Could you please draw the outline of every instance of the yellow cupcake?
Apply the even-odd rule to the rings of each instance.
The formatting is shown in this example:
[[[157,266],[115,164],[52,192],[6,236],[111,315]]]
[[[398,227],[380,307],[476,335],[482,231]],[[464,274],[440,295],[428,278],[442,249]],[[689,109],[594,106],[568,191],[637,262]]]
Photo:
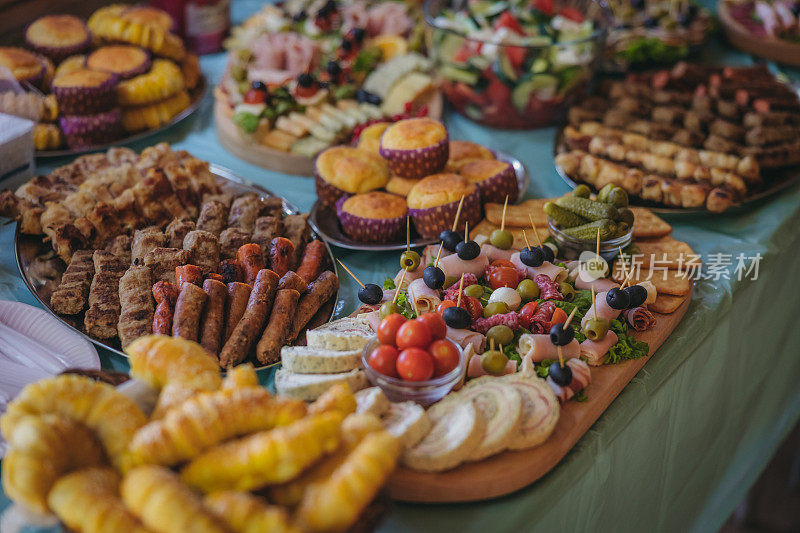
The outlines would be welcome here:
[[[393,173],[403,177],[415,179],[440,172],[444,169],[449,153],[448,133],[443,124],[429,118],[421,117],[402,120],[390,125],[384,132],[380,139],[379,150],[380,155],[386,159],[389,166]]]
[[[345,146],[338,146],[327,149],[318,155],[315,164],[315,173],[317,193],[321,202],[326,205],[334,205],[339,197],[347,193],[354,194],[368,192],[372,190],[383,188],[389,180],[390,174],[386,162],[377,154],[362,149]]]
[[[494,154],[487,148],[476,143],[458,140],[454,140],[449,142],[449,157],[446,167],[446,171],[451,172],[458,172],[461,166],[469,162],[476,160],[490,160],[495,159]]]
[[[359,137],[358,144],[358,148],[367,150],[375,153],[379,153],[380,137],[390,124],[387,122],[379,122],[364,128]]]
[[[353,239],[363,242],[383,243],[403,239],[408,209],[404,198],[381,191],[373,191],[348,197],[342,197],[337,203],[337,213],[344,232]]]
[[[418,232],[426,239],[436,239],[443,230],[451,227],[460,202],[462,197],[464,198],[459,226],[467,222],[473,228],[481,219],[481,198],[480,191],[476,184],[457,174],[443,173],[425,177],[411,189],[407,198],[409,213]]]

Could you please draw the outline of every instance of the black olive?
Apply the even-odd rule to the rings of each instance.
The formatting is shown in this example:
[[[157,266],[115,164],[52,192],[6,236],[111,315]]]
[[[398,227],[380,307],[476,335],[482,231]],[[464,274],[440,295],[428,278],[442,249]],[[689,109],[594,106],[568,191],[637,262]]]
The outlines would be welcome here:
[[[369,93],[363,89],[358,89],[356,92],[356,100],[360,103],[368,102],[367,101]]]
[[[565,328],[563,323],[556,323],[550,330],[550,338],[552,343],[557,346],[567,346],[574,338],[574,330],[571,324]]]
[[[638,285],[631,285],[633,286],[625,287],[624,292],[628,294],[629,300],[628,308],[633,308],[641,306],[645,301],[647,297],[647,291],[644,286]]]
[[[659,19],[652,17],[648,17],[644,22],[645,27],[650,28],[658,27],[659,23]]]
[[[463,239],[461,235],[457,232],[452,230],[445,230],[440,233],[439,239],[442,241],[444,249],[445,249],[451,252],[456,252],[456,247]]]
[[[564,387],[569,385],[572,381],[573,376],[571,368],[566,364],[562,367],[558,361],[555,361],[549,368],[549,377],[558,385]]]
[[[544,260],[544,253],[540,247],[526,247],[521,250],[520,255],[520,261],[527,266],[535,268],[541,266]]]
[[[471,323],[471,317],[468,311],[462,307],[452,306],[445,309],[442,315],[446,325],[454,329],[465,329],[469,327]]]
[[[305,88],[309,88],[313,86],[314,81],[313,77],[308,73],[303,73],[299,75],[297,80],[298,86]]]
[[[367,100],[366,98],[367,103],[378,106],[381,105],[382,101],[381,97],[379,95],[371,93],[367,93]]]
[[[307,18],[307,14],[305,10],[301,10],[300,12],[296,13],[293,17],[293,21],[296,22],[300,22],[306,19]]]
[[[358,297],[361,302],[370,305],[377,305],[383,298],[383,289],[376,284],[368,283],[358,290]]]
[[[423,282],[430,288],[436,290],[442,289],[446,277],[442,269],[433,265],[428,265],[423,272]]]
[[[623,310],[628,308],[629,304],[629,297],[627,293],[620,289],[615,287],[608,291],[606,297],[606,301],[611,308],[617,310]]]
[[[469,240],[471,241],[463,241],[459,243],[456,247],[456,252],[459,258],[466,261],[475,259],[480,253],[480,247],[475,241]]]
[[[544,260],[549,262],[553,262],[555,259],[555,254],[553,250],[550,246],[544,245],[543,245],[539,248],[541,248],[544,255]]]
[[[352,36],[355,41],[355,42],[359,43],[363,42],[364,38],[365,38],[366,34],[365,30],[362,28],[355,28],[352,32]]]
[[[352,41],[348,39],[344,39],[341,44],[341,48],[343,51],[348,52],[352,49],[353,45]]]
[[[326,67],[326,71],[330,76],[334,78],[339,76],[342,71],[341,67],[338,62],[332,60],[328,62]]]
[[[251,88],[254,90],[267,92],[267,87],[263,82],[259,81],[254,81],[251,84]]]
[[[630,4],[632,8],[638,10],[644,7],[644,0],[631,0]]]

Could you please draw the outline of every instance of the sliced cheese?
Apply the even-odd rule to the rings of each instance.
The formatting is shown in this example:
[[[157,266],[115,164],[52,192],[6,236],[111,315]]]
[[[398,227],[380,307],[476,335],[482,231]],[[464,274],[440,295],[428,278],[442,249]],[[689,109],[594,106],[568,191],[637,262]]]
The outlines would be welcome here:
[[[375,337],[375,333],[368,321],[362,318],[352,318],[346,317],[323,325],[312,330],[306,331],[307,346],[337,350],[352,350],[363,349],[370,340]]]
[[[545,381],[538,377],[514,373],[499,378],[516,388],[522,398],[522,412],[519,426],[508,445],[509,449],[518,450],[534,447],[544,442],[553,432],[560,415],[559,403],[552,390]]]
[[[431,431],[431,422],[424,408],[412,401],[397,403],[392,403],[388,405],[382,421],[387,431],[402,441],[406,449],[413,447]]]
[[[390,407],[390,403],[387,397],[379,387],[371,387],[357,392],[355,395],[357,406],[356,413],[370,413],[381,417]]]
[[[392,115],[404,112],[406,103],[412,103],[412,108],[416,108],[420,103],[429,98],[430,94],[437,89],[432,78],[426,74],[418,72],[412,72],[400,79],[396,84],[392,86],[383,102],[381,108],[384,113]]]
[[[305,374],[324,374],[344,372],[355,369],[360,367],[361,350],[337,351],[320,348],[304,346],[284,346],[281,350],[281,361],[284,368],[291,372]]]
[[[300,374],[291,372],[282,368],[275,373],[275,385],[277,394],[309,401],[315,400],[329,388],[338,383],[347,383],[354,392],[360,390],[368,386],[368,380],[363,370],[356,369],[349,372],[334,374]]]
[[[492,376],[488,376],[471,381],[449,401],[471,401],[486,420],[487,428],[483,439],[468,457],[470,461],[483,459],[507,449],[520,424],[522,409],[522,398],[516,388]]]

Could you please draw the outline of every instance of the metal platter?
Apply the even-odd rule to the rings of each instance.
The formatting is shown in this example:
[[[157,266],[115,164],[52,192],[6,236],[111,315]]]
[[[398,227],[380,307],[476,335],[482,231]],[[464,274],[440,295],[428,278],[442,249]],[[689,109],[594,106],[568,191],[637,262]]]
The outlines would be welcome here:
[[[44,308],[60,321],[91,342],[120,356],[128,357],[121,349],[118,339],[106,340],[99,340],[87,335],[83,329],[83,314],[72,316],[59,315],[50,306],[50,295],[59,284],[65,265],[55,254],[51,247],[42,241],[42,235],[26,235],[21,233],[18,223],[15,235],[15,255],[18,268],[24,282],[34,296]],[[220,180],[223,191],[235,194],[255,192],[262,198],[278,196],[266,188],[259,186],[223,167],[211,163],[210,170]],[[315,327],[332,320],[337,310],[339,298],[339,290],[323,305],[309,323],[309,327]],[[329,268],[338,276],[338,268],[330,246],[325,242],[328,255]],[[284,215],[299,214],[299,210],[282,197]],[[257,369],[269,368],[280,363],[258,366]],[[313,226],[309,224],[313,232],[319,236]],[[304,339],[304,331],[299,338]]]
[[[780,192],[800,180],[800,166],[779,169],[772,169],[762,172],[764,186],[749,195],[739,203],[720,213],[713,213],[704,208],[687,208],[667,207],[660,203],[644,200],[636,196],[630,196],[630,205],[647,208],[655,213],[665,215],[673,215],[700,216],[734,214],[743,212],[752,209],[754,204]],[[568,150],[563,140],[564,124],[558,130],[555,136],[553,152],[554,157]],[[575,188],[581,182],[577,182],[568,176],[560,165],[555,164],[556,171],[559,175],[570,187]]]
[[[376,244],[366,243],[352,239],[343,232],[339,223],[335,208],[324,206],[317,201],[311,210],[308,222],[314,231],[329,243],[346,249],[362,251],[389,251],[402,250],[406,248],[406,243],[405,239],[396,242]],[[519,191],[518,201],[521,201],[530,184],[530,177],[526,168],[518,159],[508,154],[495,151],[498,160],[510,163],[514,169],[517,178]],[[410,247],[420,247],[439,242],[439,240],[422,238],[412,227]]]
[[[35,152],[36,158],[45,159],[71,156],[75,156],[86,153],[104,150],[114,146],[139,141],[161,132],[183,121],[198,110],[207,90],[207,83],[205,77],[201,76],[197,86],[194,90],[190,91],[190,104],[183,110],[165,124],[156,128],[133,134],[105,144],[75,149],[39,150]]]

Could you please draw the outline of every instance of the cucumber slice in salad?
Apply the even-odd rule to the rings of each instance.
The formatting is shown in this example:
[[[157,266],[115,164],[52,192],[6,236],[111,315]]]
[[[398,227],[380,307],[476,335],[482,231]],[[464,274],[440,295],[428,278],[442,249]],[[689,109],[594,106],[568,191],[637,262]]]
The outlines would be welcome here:
[[[517,110],[524,111],[527,107],[533,93],[546,93],[548,99],[555,95],[558,87],[559,81],[555,76],[548,74],[535,74],[525,81],[520,82],[512,91],[512,103]]]
[[[500,1],[480,0],[479,1],[472,3],[469,8],[473,15],[476,15],[488,18],[498,15],[509,7],[507,2]]]
[[[439,43],[438,50],[436,51],[443,60],[449,62],[453,62],[453,59],[464,44],[464,39],[451,33],[443,32]]]
[[[465,83],[468,85],[474,85],[478,80],[479,74],[470,70],[459,68],[453,65],[445,64],[440,69],[440,74],[444,77],[451,80]]]
[[[467,60],[467,65],[472,68],[478,71],[482,71],[489,67],[491,60],[483,55],[474,55]]]
[[[493,67],[496,76],[506,84],[513,87],[516,83],[519,77],[516,72],[510,60],[506,54],[500,53],[498,58]]]

